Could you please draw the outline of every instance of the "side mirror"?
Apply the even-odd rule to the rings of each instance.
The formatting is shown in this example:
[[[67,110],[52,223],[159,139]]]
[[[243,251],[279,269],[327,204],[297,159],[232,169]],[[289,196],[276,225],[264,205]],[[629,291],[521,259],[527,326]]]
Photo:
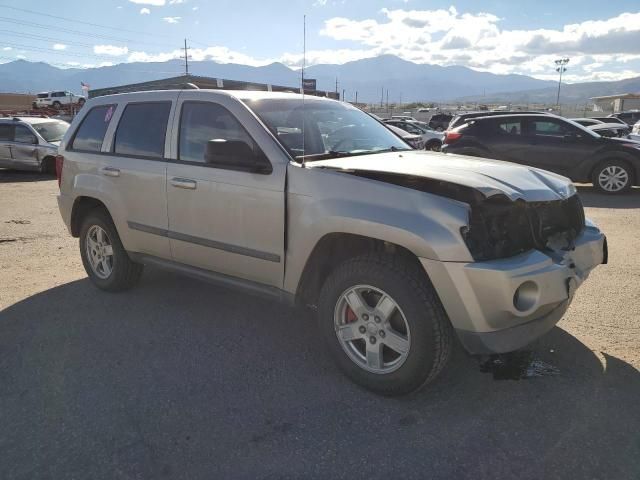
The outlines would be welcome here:
[[[205,163],[228,169],[246,171],[254,173],[267,174],[271,173],[272,169],[271,165],[262,152],[256,153],[252,147],[244,141],[240,140],[212,139],[207,142],[205,154]]]

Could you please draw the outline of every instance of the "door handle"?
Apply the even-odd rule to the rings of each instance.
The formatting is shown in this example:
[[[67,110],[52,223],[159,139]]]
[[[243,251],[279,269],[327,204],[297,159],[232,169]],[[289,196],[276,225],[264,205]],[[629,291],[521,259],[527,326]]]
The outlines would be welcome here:
[[[101,173],[106,176],[115,177],[119,177],[120,175],[120,169],[112,167],[104,167],[101,169]]]
[[[195,190],[197,187],[197,182],[194,180],[183,178],[177,177],[175,177],[170,180],[171,185],[177,188],[188,189]]]

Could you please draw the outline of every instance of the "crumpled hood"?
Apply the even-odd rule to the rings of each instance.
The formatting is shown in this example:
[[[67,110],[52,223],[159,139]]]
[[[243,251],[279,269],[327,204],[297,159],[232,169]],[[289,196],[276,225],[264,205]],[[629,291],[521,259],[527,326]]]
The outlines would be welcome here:
[[[459,155],[417,151],[402,151],[307,162],[306,166],[313,168],[320,167],[341,170],[379,172],[423,177],[474,188],[486,197],[502,194],[513,200],[522,199],[526,201],[548,201],[565,199],[576,192],[575,188],[568,178],[543,170],[507,162]]]

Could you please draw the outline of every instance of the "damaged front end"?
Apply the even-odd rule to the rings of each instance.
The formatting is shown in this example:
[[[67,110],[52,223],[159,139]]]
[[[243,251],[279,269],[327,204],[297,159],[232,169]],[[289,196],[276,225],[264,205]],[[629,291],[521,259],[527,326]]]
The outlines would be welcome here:
[[[470,205],[471,209],[468,227],[462,227],[461,233],[470,252],[476,261],[492,260],[514,256],[533,249],[543,251],[572,250],[576,239],[585,227],[585,218],[582,204],[577,194],[563,200],[540,202],[526,202],[522,200],[512,201],[501,194]]]
[[[511,257],[532,250],[548,251],[571,250],[576,239],[585,227],[584,209],[579,197],[575,194],[566,199],[546,201],[528,202],[521,199],[512,200],[502,193],[498,193],[488,196],[474,188],[449,182],[422,177],[374,171],[357,170],[347,172],[354,175],[393,184],[452,199],[468,204],[470,209],[468,225],[461,228],[461,234],[472,256],[475,261],[485,261]]]

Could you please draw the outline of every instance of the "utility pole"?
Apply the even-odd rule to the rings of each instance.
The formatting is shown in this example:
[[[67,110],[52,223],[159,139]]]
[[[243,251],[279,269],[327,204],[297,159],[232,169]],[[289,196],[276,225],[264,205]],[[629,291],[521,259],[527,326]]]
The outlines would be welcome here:
[[[345,94],[345,89],[342,89],[342,101],[346,101]]]
[[[568,58],[555,59],[555,64],[557,65],[556,70],[559,74],[559,78],[556,104],[559,108],[560,104],[559,100],[560,98],[560,91],[563,73],[566,71],[566,65],[571,60]]]
[[[355,103],[357,106],[358,100],[358,91],[356,91],[355,94]]]
[[[335,85],[335,92],[337,98],[338,95],[338,79],[336,76]]]
[[[387,88],[386,93],[386,107],[387,113],[389,110],[389,91]]]
[[[189,77],[189,71],[188,58],[189,60],[190,56],[188,53],[187,39],[185,37],[184,42],[184,46],[185,47],[180,50],[184,50],[184,57],[180,57],[185,59],[185,75]]]
[[[380,108],[382,109],[384,101],[384,87],[382,87],[381,91],[381,95]]]

